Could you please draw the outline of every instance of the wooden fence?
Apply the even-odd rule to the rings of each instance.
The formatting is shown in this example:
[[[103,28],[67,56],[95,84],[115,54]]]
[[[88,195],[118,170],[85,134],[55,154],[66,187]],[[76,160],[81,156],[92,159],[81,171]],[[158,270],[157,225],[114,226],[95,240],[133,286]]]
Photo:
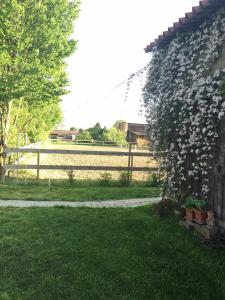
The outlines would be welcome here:
[[[5,183],[5,175],[8,170],[17,170],[17,175],[19,170],[37,170],[37,180],[39,180],[40,174],[40,170],[85,170],[108,171],[127,171],[129,175],[129,178],[132,178],[132,173],[136,171],[150,171],[154,172],[158,171],[158,167],[134,167],[134,157],[153,157],[154,153],[152,152],[132,152],[130,144],[128,152],[110,151],[103,151],[81,150],[70,150],[48,149],[42,149],[20,148],[4,148],[3,155],[3,162],[2,182]],[[41,154],[52,154],[75,155],[82,155],[105,156],[123,156],[127,157],[127,166],[107,166],[69,165],[42,165],[40,162],[40,158]],[[19,160],[15,164],[6,163],[7,157],[16,153],[16,154],[23,153],[31,153],[37,155],[37,164],[19,164]]]
[[[138,149],[145,150],[146,150],[150,147],[147,145],[141,146],[136,143],[129,142],[129,143],[122,144],[115,142],[110,141],[106,141],[92,140],[94,139],[88,140],[79,140],[75,139],[73,140],[61,138],[57,138],[59,139],[50,139],[51,142],[57,144],[64,142],[68,143],[72,145],[77,144],[81,145],[100,146],[116,147],[120,147],[122,149],[129,148],[129,145],[132,144],[136,150]]]

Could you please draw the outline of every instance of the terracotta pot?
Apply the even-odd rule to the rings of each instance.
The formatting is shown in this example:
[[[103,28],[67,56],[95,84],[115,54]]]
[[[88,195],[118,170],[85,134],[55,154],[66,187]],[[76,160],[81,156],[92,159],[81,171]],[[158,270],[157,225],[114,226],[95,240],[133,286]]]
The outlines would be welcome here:
[[[194,221],[199,224],[202,225],[206,223],[207,213],[206,211],[200,211],[196,209],[193,209],[194,213]]]
[[[185,210],[186,214],[185,218],[189,221],[191,221],[192,223],[194,215],[193,212],[193,208],[186,208]]]

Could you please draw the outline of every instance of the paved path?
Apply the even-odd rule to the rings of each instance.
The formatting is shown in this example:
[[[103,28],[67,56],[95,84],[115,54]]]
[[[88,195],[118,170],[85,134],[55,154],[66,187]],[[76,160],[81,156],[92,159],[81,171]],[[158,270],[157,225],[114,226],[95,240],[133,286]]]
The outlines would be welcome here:
[[[122,200],[118,200],[96,201],[75,202],[65,201],[38,201],[10,200],[0,200],[0,207],[19,207],[23,208],[30,207],[53,207],[57,206],[72,207],[82,207],[99,208],[110,207],[114,208],[119,207],[133,207],[144,206],[144,205],[160,201],[162,199],[160,198],[156,197],[154,198],[132,199]]]

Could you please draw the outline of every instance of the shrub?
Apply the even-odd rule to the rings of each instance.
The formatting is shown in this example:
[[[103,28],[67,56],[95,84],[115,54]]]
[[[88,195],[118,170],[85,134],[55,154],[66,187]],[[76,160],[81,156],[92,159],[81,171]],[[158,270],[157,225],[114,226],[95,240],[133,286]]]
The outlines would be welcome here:
[[[108,172],[106,172],[100,175],[101,179],[100,180],[100,184],[104,186],[109,186],[111,184],[112,178],[112,174]]]
[[[68,177],[68,181],[71,183],[74,183],[75,179],[75,174],[73,169],[72,169],[65,170],[66,173]]]
[[[160,180],[156,173],[149,172],[147,177],[146,184],[147,186],[152,187],[158,187],[160,184]]]
[[[129,186],[131,182],[130,177],[130,173],[126,171],[122,171],[120,174],[119,178],[119,182],[121,186]]]

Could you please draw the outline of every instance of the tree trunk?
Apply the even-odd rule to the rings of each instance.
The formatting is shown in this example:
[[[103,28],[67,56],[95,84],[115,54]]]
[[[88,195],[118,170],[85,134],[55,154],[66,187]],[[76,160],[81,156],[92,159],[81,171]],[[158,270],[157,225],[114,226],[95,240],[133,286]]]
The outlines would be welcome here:
[[[4,146],[8,145],[7,144],[8,135],[10,126],[10,121],[12,106],[13,101],[11,101],[1,105],[1,109],[0,130],[0,175],[4,174],[4,172],[3,167],[2,169],[4,159],[3,154]]]

